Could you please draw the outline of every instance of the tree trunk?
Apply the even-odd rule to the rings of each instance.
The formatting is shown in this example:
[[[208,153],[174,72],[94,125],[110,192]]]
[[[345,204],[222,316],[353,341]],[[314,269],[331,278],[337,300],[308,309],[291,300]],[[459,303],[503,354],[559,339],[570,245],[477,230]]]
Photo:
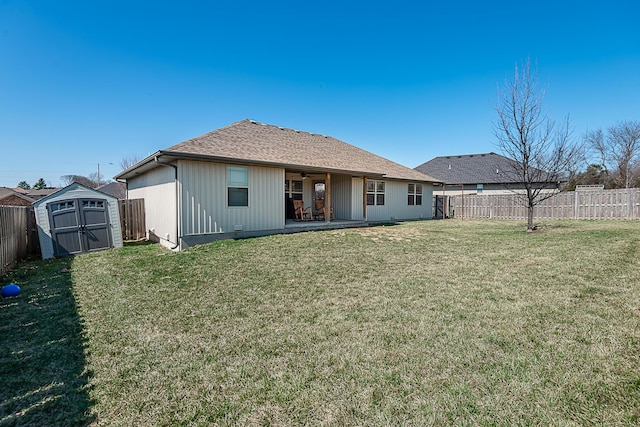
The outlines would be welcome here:
[[[533,222],[534,210],[534,206],[530,205],[528,205],[527,214],[527,231],[531,231],[535,230]]]

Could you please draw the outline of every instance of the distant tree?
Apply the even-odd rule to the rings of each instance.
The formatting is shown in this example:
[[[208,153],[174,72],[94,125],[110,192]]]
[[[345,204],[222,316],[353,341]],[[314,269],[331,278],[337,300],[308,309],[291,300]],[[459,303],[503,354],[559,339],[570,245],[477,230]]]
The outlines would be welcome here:
[[[47,185],[43,178],[40,178],[33,186],[32,188],[35,190],[41,190],[47,188]]]
[[[22,189],[27,190],[31,189],[30,183],[29,185],[26,181],[22,181],[18,183],[17,187]]]
[[[105,179],[101,174],[99,177],[97,173],[92,173],[87,177],[90,182],[94,183],[92,184],[93,188],[97,188],[103,185],[107,184],[112,181],[111,180]]]
[[[143,159],[141,156],[137,155],[128,155],[130,156],[123,157],[120,162],[120,166],[122,171],[123,171],[134,165]]]
[[[65,175],[60,178],[65,185],[69,185],[73,183],[78,183],[86,186],[92,188],[97,188],[96,183],[91,179],[87,177],[78,175]]]
[[[602,185],[606,186],[608,179],[608,175],[606,171],[601,164],[590,164],[585,171],[577,174],[570,180],[567,184],[566,190],[571,191],[575,190],[576,186],[581,185]]]
[[[498,101],[496,108],[498,118],[494,125],[494,131],[497,141],[497,146],[504,155],[514,160],[511,171],[503,171],[510,179],[524,184],[525,190],[521,197],[527,208],[527,231],[534,230],[533,218],[534,208],[543,201],[551,197],[556,193],[543,183],[559,183],[570,178],[575,174],[577,164],[582,157],[581,146],[575,143],[571,136],[570,124],[568,116],[562,126],[558,126],[545,114],[542,107],[545,91],[540,85],[536,69],[532,74],[530,60],[526,60],[520,67],[516,64],[513,81],[506,81],[503,90],[498,89]]]
[[[640,121],[623,121],[609,128],[606,134],[600,129],[585,133],[584,142],[596,152],[603,168],[610,177],[609,186],[613,188],[629,188],[639,184],[640,178]]]

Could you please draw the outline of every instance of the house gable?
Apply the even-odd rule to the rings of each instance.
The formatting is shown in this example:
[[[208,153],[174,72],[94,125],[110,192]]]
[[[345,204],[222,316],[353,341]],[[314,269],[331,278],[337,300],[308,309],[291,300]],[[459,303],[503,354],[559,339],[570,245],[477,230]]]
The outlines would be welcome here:
[[[115,179],[128,179],[147,169],[155,167],[154,162],[163,159],[187,159],[276,166],[310,172],[328,172],[349,174],[353,176],[370,176],[422,182],[438,182],[434,178],[329,136],[322,135],[265,124],[246,119],[162,150],[119,174]]]

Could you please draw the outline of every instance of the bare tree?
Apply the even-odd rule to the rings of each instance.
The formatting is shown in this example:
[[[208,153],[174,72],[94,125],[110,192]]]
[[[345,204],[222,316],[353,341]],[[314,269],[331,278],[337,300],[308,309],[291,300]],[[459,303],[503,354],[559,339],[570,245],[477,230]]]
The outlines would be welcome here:
[[[142,160],[142,157],[138,155],[128,155],[130,156],[123,157],[120,162],[120,165],[122,172]]]
[[[60,177],[64,185],[69,185],[75,182],[86,186],[92,188],[96,188],[97,186],[95,180],[90,177],[88,177],[77,175],[64,175]]]
[[[609,128],[606,134],[600,129],[586,132],[584,136],[584,142],[597,153],[602,168],[610,175],[609,186],[616,188],[629,188],[636,184],[640,176],[640,121],[623,121]]]
[[[528,212],[527,227],[528,232],[534,230],[533,218],[534,208],[543,201],[551,197],[558,192],[560,183],[567,180],[575,173],[577,164],[581,158],[582,148],[572,140],[569,117],[559,126],[545,114],[542,107],[545,91],[539,84],[537,72],[532,72],[529,59],[519,67],[516,63],[513,82],[506,80],[503,91],[498,87],[498,101],[496,108],[498,119],[494,124],[494,132],[499,150],[506,156],[514,160],[512,170],[503,172],[512,180],[524,184],[525,192],[520,194]]]
[[[640,163],[640,122],[629,121],[625,121],[609,128],[607,142],[608,140],[609,152],[610,157],[617,167],[621,186],[625,188],[630,188],[638,171],[638,163]]]

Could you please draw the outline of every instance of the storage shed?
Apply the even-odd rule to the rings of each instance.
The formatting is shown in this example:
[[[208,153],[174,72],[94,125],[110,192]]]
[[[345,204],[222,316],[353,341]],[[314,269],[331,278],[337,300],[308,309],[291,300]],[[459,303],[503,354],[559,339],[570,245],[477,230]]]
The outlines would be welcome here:
[[[43,259],[66,256],[80,253],[91,252],[122,246],[122,238],[117,199],[111,196],[78,183],[73,183],[34,203],[35,212],[41,250]]]

